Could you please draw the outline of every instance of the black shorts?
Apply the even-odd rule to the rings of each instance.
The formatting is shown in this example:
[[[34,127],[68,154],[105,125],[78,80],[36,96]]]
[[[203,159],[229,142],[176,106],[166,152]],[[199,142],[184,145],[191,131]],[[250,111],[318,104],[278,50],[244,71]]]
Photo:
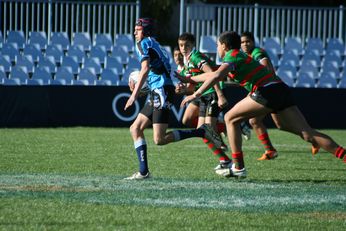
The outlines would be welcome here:
[[[295,103],[291,95],[289,87],[286,84],[282,83],[275,83],[267,86],[261,87],[260,87],[254,92],[250,94],[251,99],[252,99],[258,103],[262,104],[264,106],[273,110],[273,113],[278,112],[287,108],[295,105]]]
[[[218,98],[216,92],[214,92],[209,94],[201,96],[199,99],[200,99],[199,110],[199,116],[202,117],[218,117],[219,113],[220,113],[220,109],[218,106]]]
[[[168,124],[169,120],[170,110],[172,103],[173,98],[175,93],[174,94],[175,89],[174,86],[165,86],[162,88],[155,89],[149,93],[149,97],[148,100],[140,112],[140,113],[144,115],[151,120],[153,124],[160,123]]]

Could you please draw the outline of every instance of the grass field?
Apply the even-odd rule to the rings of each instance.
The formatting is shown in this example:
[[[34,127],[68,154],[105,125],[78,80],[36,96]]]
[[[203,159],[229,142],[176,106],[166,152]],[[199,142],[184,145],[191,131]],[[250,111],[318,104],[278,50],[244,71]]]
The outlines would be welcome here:
[[[276,130],[270,130],[272,140],[279,152],[279,157],[272,161],[256,161],[262,152],[260,142],[254,138],[244,143],[245,158],[248,177],[242,180],[222,178],[214,173],[213,169],[218,163],[199,139],[192,139],[164,146],[155,146],[152,141],[152,130],[146,131],[148,146],[150,169],[153,175],[152,179],[139,182],[126,181],[122,179],[137,171],[137,158],[133,148],[133,143],[127,129],[111,128],[75,128],[27,129],[0,129],[0,230],[236,230],[346,230],[346,165],[328,153],[321,151],[314,159],[310,153],[310,146],[295,136]],[[346,130],[323,130],[339,143],[346,146]]]

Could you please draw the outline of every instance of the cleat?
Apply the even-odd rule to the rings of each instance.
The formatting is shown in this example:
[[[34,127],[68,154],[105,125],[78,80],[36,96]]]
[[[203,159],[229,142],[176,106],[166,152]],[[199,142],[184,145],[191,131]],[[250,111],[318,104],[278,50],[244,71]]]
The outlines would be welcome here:
[[[240,169],[236,169],[234,164],[233,164],[230,170],[231,171],[231,175],[230,175],[231,177],[246,178],[247,174],[246,169],[244,168]]]
[[[247,141],[251,139],[251,129],[250,124],[249,126],[246,122],[242,122],[240,125],[243,138]]]
[[[139,172],[137,172],[135,173],[129,177],[124,178],[124,180],[142,180],[147,179],[151,177],[150,172],[149,172],[145,175],[143,175]]]
[[[232,161],[227,161],[223,162],[220,162],[214,169],[216,173],[217,174],[224,177],[230,177],[231,175],[231,170],[230,170],[232,166]]]
[[[270,160],[274,159],[278,157],[278,153],[275,151],[266,151],[261,157],[256,160]]]
[[[313,145],[312,144],[311,151],[313,156],[317,154],[319,151],[320,147],[317,146],[317,147]]]
[[[205,131],[204,138],[208,139],[210,142],[214,144],[216,148],[221,148],[223,142],[219,134],[217,134],[211,126],[207,124],[204,124],[200,126],[199,129],[201,129]]]

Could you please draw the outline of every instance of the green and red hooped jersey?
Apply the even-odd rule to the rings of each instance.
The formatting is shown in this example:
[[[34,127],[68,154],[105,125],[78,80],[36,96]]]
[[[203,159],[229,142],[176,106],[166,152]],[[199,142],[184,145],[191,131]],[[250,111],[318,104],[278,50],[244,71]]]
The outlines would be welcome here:
[[[228,73],[228,77],[234,82],[245,88],[248,92],[253,92],[259,87],[266,85],[270,83],[282,82],[280,78],[270,71],[264,66],[260,64],[260,63],[250,56],[243,52],[238,49],[230,49],[225,55],[223,59],[223,63],[227,63],[233,69]]]
[[[250,56],[255,60],[258,61],[262,60],[264,58],[270,59],[267,53],[264,49],[257,47],[255,47],[252,51]]]
[[[202,68],[204,64],[208,64],[213,70],[217,70],[218,66],[208,57],[204,54],[196,50],[193,50],[190,55],[188,60],[185,64],[184,73],[185,76],[196,76],[201,74],[204,73],[202,69]],[[216,91],[213,87],[212,87],[203,93],[203,95],[209,94]],[[221,80],[219,83],[221,89],[225,88],[223,80],[222,82]],[[196,90],[204,83],[198,83],[195,88],[195,90]]]

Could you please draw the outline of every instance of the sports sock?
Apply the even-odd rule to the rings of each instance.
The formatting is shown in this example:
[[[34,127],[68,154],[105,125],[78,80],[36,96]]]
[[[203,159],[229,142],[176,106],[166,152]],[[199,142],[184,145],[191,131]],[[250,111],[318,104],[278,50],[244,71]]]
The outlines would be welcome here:
[[[138,140],[134,142],[134,144],[139,162],[139,171],[142,175],[146,175],[148,173],[149,169],[148,170],[147,155],[147,148],[146,141],[143,139],[138,139]]]
[[[267,132],[264,133],[258,136],[259,141],[260,140],[264,147],[266,151],[276,151],[276,150],[273,146],[270,140],[269,136]]]
[[[244,164],[243,156],[243,152],[238,152],[236,153],[232,153],[232,158],[233,164],[234,164],[236,169],[243,169],[245,167]]]
[[[342,159],[343,159],[343,160],[346,164],[346,152],[344,148],[340,146],[336,149],[335,153],[334,153],[337,158]]]
[[[225,161],[229,161],[230,160],[229,158],[221,148],[216,148],[214,144],[207,139],[205,138],[203,138],[203,141],[213,153],[217,158],[218,156],[219,161],[221,162]]]
[[[178,141],[194,137],[198,137],[203,138],[205,133],[205,131],[201,129],[191,129],[187,130],[176,130],[172,131],[172,132],[174,136],[174,140],[177,141]]]

